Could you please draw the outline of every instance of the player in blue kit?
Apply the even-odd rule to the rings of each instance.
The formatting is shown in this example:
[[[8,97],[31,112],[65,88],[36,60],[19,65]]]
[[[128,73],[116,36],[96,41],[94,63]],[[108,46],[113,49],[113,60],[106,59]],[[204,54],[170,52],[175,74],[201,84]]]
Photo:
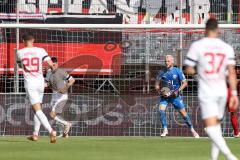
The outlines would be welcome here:
[[[190,129],[192,133],[195,138],[199,138],[199,137],[198,133],[194,130],[189,114],[186,112],[185,107],[182,100],[182,95],[181,91],[187,86],[187,82],[185,77],[183,73],[180,69],[173,66],[174,64],[174,60],[173,56],[169,55],[166,55],[165,59],[166,69],[163,70],[158,74],[157,79],[155,86],[156,90],[161,92],[160,93],[159,110],[160,118],[162,125],[164,129],[162,135],[161,133],[161,137],[166,137],[168,133],[167,125],[166,108],[168,104],[172,104],[173,105],[175,109],[177,109]]]

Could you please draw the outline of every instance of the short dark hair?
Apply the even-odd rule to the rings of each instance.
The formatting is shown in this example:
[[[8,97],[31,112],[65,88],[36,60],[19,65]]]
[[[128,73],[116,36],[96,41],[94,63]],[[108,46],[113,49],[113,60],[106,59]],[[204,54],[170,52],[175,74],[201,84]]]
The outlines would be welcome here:
[[[28,41],[34,39],[34,35],[33,34],[29,32],[30,33],[25,33],[22,35],[22,39],[25,41]]]
[[[217,29],[218,29],[218,23],[217,19],[213,18],[212,18],[208,19],[208,21],[206,23],[206,30],[209,31],[213,31]]]
[[[56,57],[51,57],[51,59],[53,63],[57,63],[58,61]]]

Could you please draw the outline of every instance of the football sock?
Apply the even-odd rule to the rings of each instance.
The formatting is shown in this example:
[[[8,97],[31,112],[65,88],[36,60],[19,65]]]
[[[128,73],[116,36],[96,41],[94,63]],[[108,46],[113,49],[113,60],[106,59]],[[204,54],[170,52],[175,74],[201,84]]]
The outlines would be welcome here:
[[[235,114],[231,113],[231,123],[234,130],[234,135],[238,135],[239,133],[238,125],[238,121],[237,114]]]
[[[50,134],[52,132],[52,128],[49,122],[48,121],[47,117],[45,115],[42,111],[43,110],[39,110],[35,112],[37,113],[36,114],[41,123],[42,125],[43,123],[43,125],[48,131]]]
[[[33,135],[37,135],[38,136],[41,124],[41,123],[36,114],[34,114],[34,130]]]
[[[188,112],[184,118],[183,116],[183,118],[185,122],[188,126],[189,128],[193,128],[193,127],[190,116],[189,117]]]
[[[162,126],[165,130],[167,127],[167,121],[166,114],[165,110],[159,110],[160,118],[161,124],[162,122]]]
[[[212,142],[211,151],[211,160],[217,160],[218,158],[219,152],[219,148],[214,144],[216,143]]]
[[[205,130],[209,137],[212,141],[219,149],[224,155],[228,160],[232,155],[232,154],[225,141],[223,137],[222,138],[222,133],[220,124],[218,124],[218,125],[206,127],[206,130]]]
[[[61,118],[59,117],[61,116],[55,116],[54,120],[55,120],[60,123],[64,125],[67,125],[69,123]]]

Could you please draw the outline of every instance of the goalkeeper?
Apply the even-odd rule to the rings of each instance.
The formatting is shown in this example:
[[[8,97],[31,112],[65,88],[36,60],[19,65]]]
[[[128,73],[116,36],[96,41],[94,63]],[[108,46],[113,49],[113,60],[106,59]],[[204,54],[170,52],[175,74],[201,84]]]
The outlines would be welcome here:
[[[192,134],[195,138],[199,138],[199,137],[198,133],[194,130],[189,114],[186,112],[184,104],[183,104],[181,91],[187,86],[187,82],[185,77],[183,73],[179,68],[173,67],[174,63],[174,59],[172,55],[166,55],[165,60],[166,69],[165,69],[158,74],[155,86],[156,90],[161,93],[160,94],[159,110],[160,118],[162,124],[163,130],[161,137],[166,137],[168,133],[167,125],[166,108],[168,104],[172,104],[173,105],[175,109],[177,109],[182,116],[185,122],[191,130]]]

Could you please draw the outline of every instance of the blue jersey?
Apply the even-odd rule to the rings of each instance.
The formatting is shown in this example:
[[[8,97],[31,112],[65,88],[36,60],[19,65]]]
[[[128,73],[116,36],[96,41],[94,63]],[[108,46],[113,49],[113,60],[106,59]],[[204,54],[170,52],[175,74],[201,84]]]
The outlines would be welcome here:
[[[176,90],[180,88],[181,84],[182,81],[186,80],[186,79],[183,73],[179,68],[173,67],[171,69],[167,69],[160,71],[160,72],[157,77],[157,80],[161,81],[164,88],[166,86],[168,87],[172,90]]]

